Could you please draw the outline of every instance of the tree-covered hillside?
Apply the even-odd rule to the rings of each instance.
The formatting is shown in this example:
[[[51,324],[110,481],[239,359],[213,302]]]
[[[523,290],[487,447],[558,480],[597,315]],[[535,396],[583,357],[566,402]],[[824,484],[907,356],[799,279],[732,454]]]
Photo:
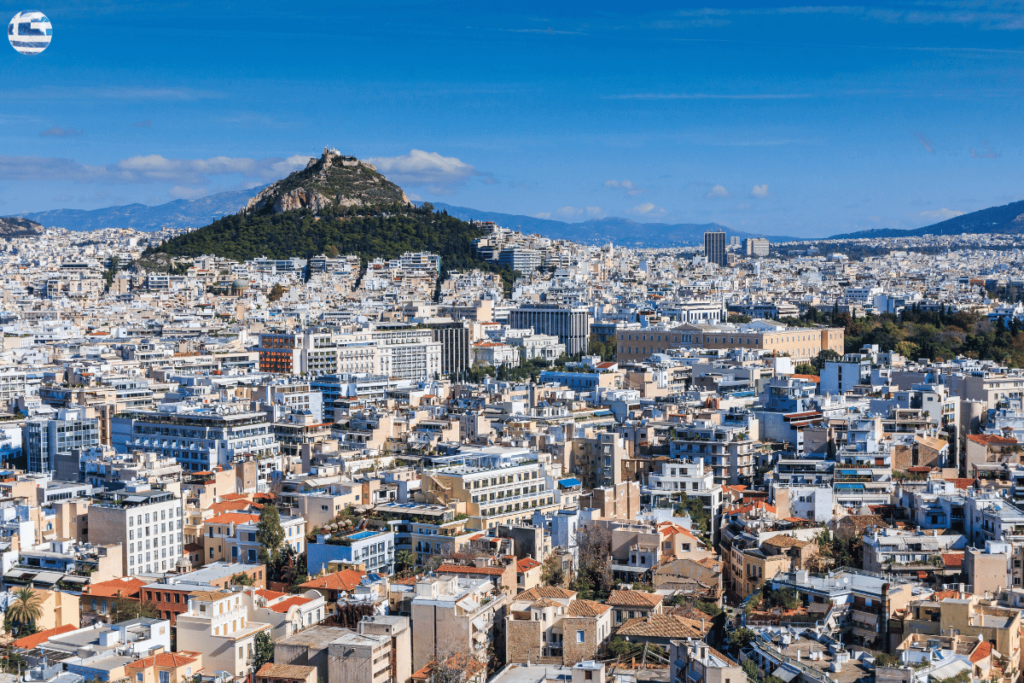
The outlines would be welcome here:
[[[369,209],[349,207],[327,207],[315,215],[305,209],[274,213],[247,211],[223,218],[201,229],[179,236],[145,252],[144,257],[158,252],[187,258],[210,254],[241,261],[262,256],[278,259],[292,257],[308,258],[321,254],[356,254],[366,261],[379,257],[394,258],[405,252],[429,251],[442,257],[442,277],[449,270],[477,269],[501,273],[507,287],[513,279],[512,271],[487,262],[477,256],[472,240],[483,234],[478,227],[442,213],[435,213],[429,204],[420,208],[398,205]]]

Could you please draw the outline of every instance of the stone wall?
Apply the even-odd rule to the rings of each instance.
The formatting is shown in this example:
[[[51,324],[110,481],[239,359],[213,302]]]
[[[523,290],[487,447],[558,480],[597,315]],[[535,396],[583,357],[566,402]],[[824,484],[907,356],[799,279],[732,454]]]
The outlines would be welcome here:
[[[563,648],[563,661],[565,666],[572,666],[581,661],[594,659],[596,653],[600,645],[597,632],[597,620],[589,617],[566,617],[562,620],[564,637]],[[578,642],[578,631],[584,632],[583,643]]]
[[[524,663],[528,661],[535,662],[542,656],[542,622],[534,620],[526,620],[508,619],[506,623],[506,663]]]

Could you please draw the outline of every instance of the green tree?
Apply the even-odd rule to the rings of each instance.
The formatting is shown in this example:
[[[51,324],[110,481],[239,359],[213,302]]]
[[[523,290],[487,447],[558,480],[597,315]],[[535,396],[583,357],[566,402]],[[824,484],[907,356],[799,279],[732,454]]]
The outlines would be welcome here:
[[[566,576],[562,566],[561,558],[554,553],[550,553],[543,563],[541,570],[541,581],[548,586],[564,587]]]
[[[151,618],[158,618],[160,615],[160,611],[154,603],[150,601],[143,601],[120,597],[113,601],[109,615],[110,623],[118,623],[142,617]]]
[[[281,525],[279,511],[273,504],[266,504],[262,509],[257,527],[256,538],[261,545],[259,553],[259,561],[268,566],[276,562],[280,555],[282,543],[285,537],[285,533]]]
[[[736,652],[740,651],[747,647],[754,639],[755,635],[753,631],[744,627],[732,631],[729,635],[729,644]]]
[[[20,633],[23,627],[29,627],[34,628],[37,620],[43,615],[42,596],[31,587],[24,587],[14,591],[15,600],[9,606],[7,611],[9,617]]]
[[[395,558],[396,564],[402,566],[405,570],[415,565],[416,561],[416,555],[410,550],[401,550],[396,553]]]
[[[255,585],[252,578],[244,572],[240,572],[231,577],[231,584],[234,585],[247,586],[247,587]]]
[[[816,376],[820,374],[818,370],[813,364],[808,363],[799,363],[795,368],[795,374],[812,375]]]
[[[261,631],[254,637],[253,666],[255,671],[258,671],[264,664],[273,662],[274,658],[274,644],[268,631]]]
[[[268,302],[276,302],[280,300],[283,296],[287,290],[280,284],[275,284],[271,289],[268,295]]]

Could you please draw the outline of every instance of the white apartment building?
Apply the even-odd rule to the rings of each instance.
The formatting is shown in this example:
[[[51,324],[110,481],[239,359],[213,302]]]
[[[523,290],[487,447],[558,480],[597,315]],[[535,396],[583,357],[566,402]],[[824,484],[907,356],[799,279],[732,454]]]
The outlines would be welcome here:
[[[251,455],[259,459],[276,457],[281,452],[272,425],[265,413],[250,411],[245,403],[220,403],[209,405],[187,402],[160,405],[151,410],[129,410],[112,418],[112,446],[119,452],[124,453],[134,450],[142,450],[178,460],[186,470],[207,471],[217,466],[230,467],[236,456]]]
[[[121,544],[123,566],[128,574],[174,571],[178,562],[183,556],[183,514],[181,497],[170,491],[152,488],[148,484],[130,484],[124,489],[109,493],[88,507],[89,534],[90,542],[96,545]]]

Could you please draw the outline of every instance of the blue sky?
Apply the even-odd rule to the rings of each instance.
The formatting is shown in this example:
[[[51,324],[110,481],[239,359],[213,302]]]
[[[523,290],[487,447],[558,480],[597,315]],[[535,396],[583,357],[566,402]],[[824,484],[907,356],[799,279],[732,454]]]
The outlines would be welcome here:
[[[580,3],[398,2],[383,0],[331,3],[212,2],[46,2],[33,6],[0,2],[8,18],[20,10],[41,9],[53,23],[53,44],[40,56],[24,57],[6,45],[0,52],[0,214],[141,202],[151,204],[262,184],[282,176],[327,145],[375,162],[413,196],[462,206],[577,221],[606,214],[662,222],[716,222],[747,231],[809,236],[880,227],[918,227],[964,212],[1023,199],[1024,2],[915,2],[863,5],[772,3]]]

